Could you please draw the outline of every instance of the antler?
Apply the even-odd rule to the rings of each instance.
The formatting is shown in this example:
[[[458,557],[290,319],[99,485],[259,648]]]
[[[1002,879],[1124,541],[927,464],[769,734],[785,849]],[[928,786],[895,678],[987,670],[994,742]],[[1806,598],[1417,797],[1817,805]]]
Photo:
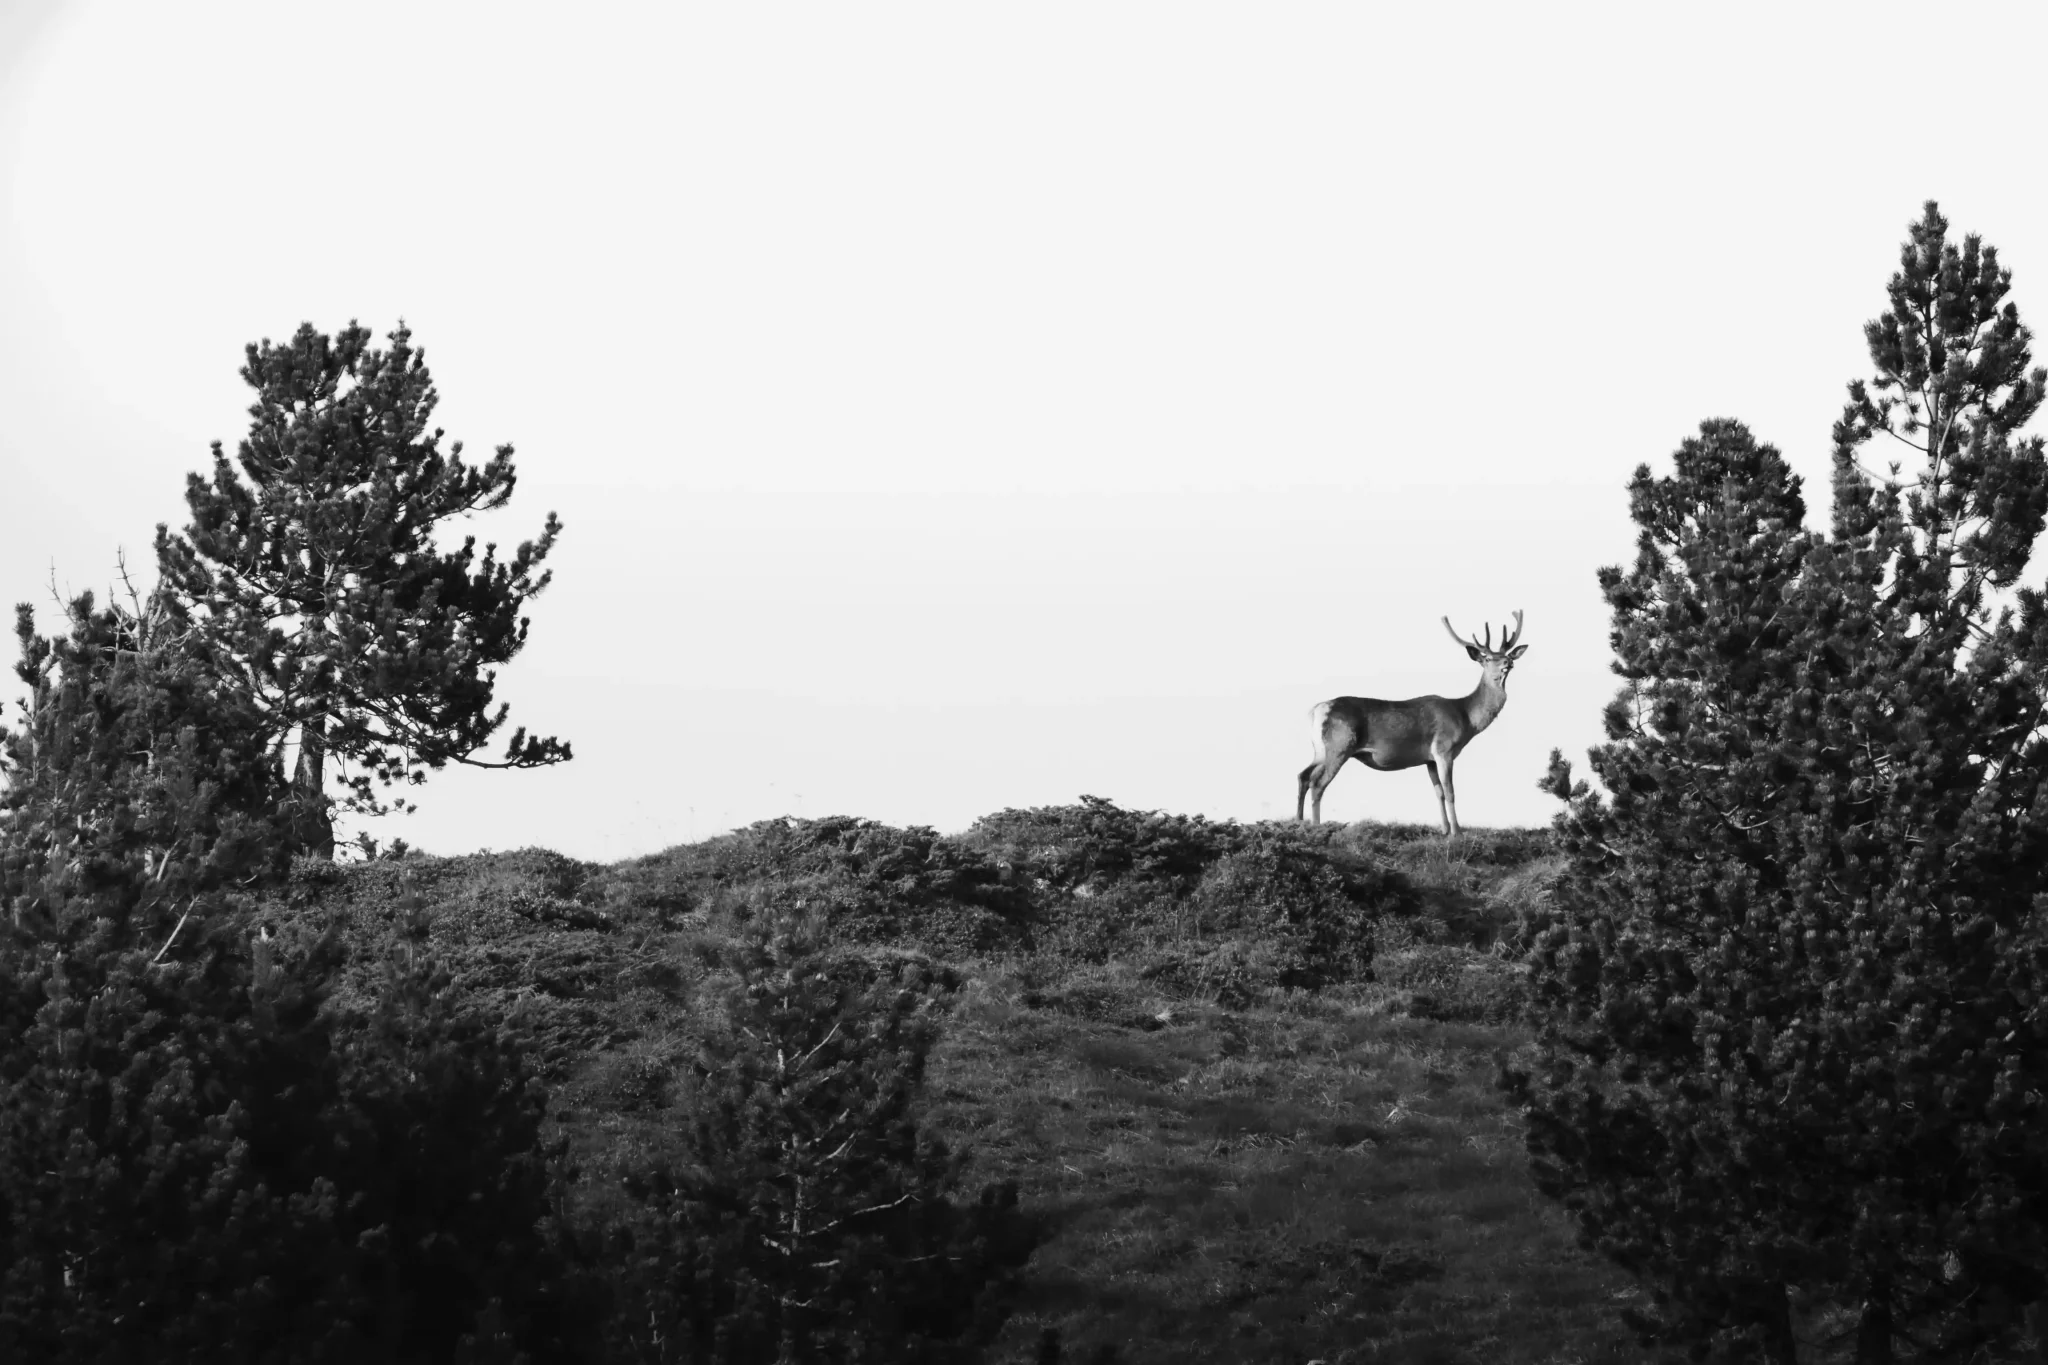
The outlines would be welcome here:
[[[1460,646],[1470,645],[1489,653],[1505,653],[1515,645],[1522,632],[1523,611],[1518,610],[1514,612],[1515,624],[1513,633],[1509,634],[1504,627],[1504,639],[1497,652],[1491,645],[1491,624],[1486,624],[1484,640],[1480,637],[1461,637],[1451,626],[1446,615],[1442,619],[1446,630]]]

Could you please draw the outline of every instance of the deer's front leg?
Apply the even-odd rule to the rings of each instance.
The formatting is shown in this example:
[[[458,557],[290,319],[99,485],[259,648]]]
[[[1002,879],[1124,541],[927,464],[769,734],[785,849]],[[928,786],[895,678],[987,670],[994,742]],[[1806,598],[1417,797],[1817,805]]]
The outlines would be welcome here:
[[[1457,818],[1454,779],[1454,755],[1447,750],[1438,753],[1434,762],[1430,766],[1433,779],[1441,772],[1441,780],[1438,793],[1442,809],[1444,830],[1447,837],[1454,837],[1461,832]]]
[[[1426,767],[1439,802],[1440,818],[1447,836],[1452,832],[1454,819],[1453,808],[1447,801],[1447,783],[1449,776],[1449,763],[1447,758],[1442,760],[1443,766],[1440,774],[1439,761],[1434,759],[1426,761]]]

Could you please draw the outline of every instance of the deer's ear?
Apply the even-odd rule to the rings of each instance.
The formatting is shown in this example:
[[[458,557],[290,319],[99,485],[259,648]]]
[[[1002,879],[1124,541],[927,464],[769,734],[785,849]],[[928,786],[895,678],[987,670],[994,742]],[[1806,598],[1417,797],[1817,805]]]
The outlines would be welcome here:
[[[1526,652],[1528,646],[1523,645],[1517,647],[1509,653],[1508,657],[1510,661],[1517,659]]]
[[[1483,656],[1481,651],[1477,645],[1466,645],[1466,651],[1471,660],[1475,662],[1483,662]]]

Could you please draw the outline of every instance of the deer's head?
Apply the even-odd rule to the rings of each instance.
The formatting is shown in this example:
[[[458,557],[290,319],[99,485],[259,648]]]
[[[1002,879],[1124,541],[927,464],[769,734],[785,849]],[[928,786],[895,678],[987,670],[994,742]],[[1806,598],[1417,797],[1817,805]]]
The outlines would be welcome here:
[[[1464,648],[1471,659],[1481,664],[1484,670],[1483,681],[1488,685],[1502,689],[1515,662],[1526,650],[1527,646],[1516,644],[1522,632],[1523,612],[1516,609],[1513,633],[1503,629],[1503,639],[1498,649],[1492,647],[1490,623],[1486,628],[1485,639],[1460,637],[1451,626],[1447,617],[1443,618],[1444,626],[1455,642]]]

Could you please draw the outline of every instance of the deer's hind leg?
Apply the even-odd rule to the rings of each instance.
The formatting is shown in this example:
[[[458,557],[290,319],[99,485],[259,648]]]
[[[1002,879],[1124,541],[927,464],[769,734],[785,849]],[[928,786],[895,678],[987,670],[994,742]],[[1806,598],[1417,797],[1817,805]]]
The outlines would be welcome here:
[[[1303,802],[1312,795],[1313,822],[1320,824],[1320,807],[1323,794],[1349,756],[1340,751],[1313,762],[1298,775],[1297,821],[1304,819]]]
[[[1353,754],[1350,747],[1356,738],[1346,728],[1334,728],[1324,736],[1324,755],[1300,772],[1298,780],[1297,822],[1303,818],[1303,799],[1310,796],[1313,823],[1320,824],[1320,807],[1324,792]]]

